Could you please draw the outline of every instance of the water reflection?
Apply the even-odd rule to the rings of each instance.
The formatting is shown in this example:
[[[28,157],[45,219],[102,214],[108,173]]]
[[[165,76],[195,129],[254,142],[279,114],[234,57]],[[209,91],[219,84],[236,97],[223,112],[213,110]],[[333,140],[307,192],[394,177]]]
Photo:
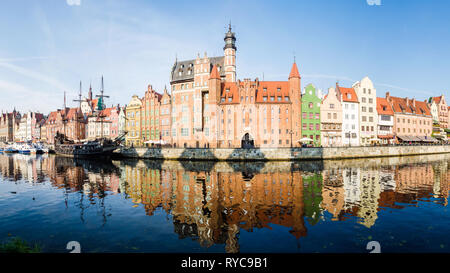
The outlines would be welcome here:
[[[72,204],[66,199],[65,206],[79,208],[81,222],[84,222],[84,211],[91,206],[97,206],[98,215],[105,225],[113,209],[105,206],[105,197],[118,194],[131,202],[126,206],[143,206],[147,215],[152,216],[158,208],[171,216],[173,228],[179,239],[190,238],[197,241],[203,248],[223,243],[225,252],[235,253],[240,251],[239,237],[243,230],[250,232],[256,229],[271,229],[274,225],[286,227],[291,235],[297,239],[308,236],[308,229],[322,221],[326,213],[331,214],[331,221],[343,221],[355,217],[360,225],[370,229],[377,222],[380,210],[388,208],[400,209],[417,204],[418,200],[433,202],[443,206],[448,204],[450,173],[448,166],[450,155],[440,155],[362,160],[297,162],[229,163],[123,160],[105,162],[82,160],[47,155],[35,156],[16,155],[0,155],[0,172],[5,182],[38,184],[49,180],[53,186],[66,193],[79,193],[79,200]]]

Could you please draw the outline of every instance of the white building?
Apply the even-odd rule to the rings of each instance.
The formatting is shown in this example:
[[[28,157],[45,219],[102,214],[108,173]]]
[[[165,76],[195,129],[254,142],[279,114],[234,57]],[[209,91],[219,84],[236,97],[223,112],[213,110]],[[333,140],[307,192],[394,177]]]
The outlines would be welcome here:
[[[377,130],[377,137],[382,144],[389,144],[393,143],[395,138],[393,129],[394,123],[394,112],[391,106],[388,102],[386,98],[377,97],[377,108],[376,108],[378,116],[377,121],[378,119]]]
[[[342,142],[343,146],[360,146],[359,125],[359,103],[358,98],[354,89],[352,88],[346,88],[336,85],[336,89],[338,96],[342,98]]]
[[[352,86],[355,91],[357,96],[359,100],[359,111],[360,115],[359,119],[360,125],[360,145],[370,145],[372,141],[371,140],[377,138],[377,127],[378,115],[376,110],[377,104],[376,90],[373,85],[372,81],[368,77],[364,77],[362,80],[357,82]]]

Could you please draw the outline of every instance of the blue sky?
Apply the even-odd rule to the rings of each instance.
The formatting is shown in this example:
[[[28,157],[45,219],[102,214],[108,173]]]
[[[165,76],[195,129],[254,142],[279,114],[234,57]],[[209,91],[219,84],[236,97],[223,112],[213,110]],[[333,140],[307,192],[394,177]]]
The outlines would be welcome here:
[[[149,83],[161,93],[165,85],[169,86],[170,71],[177,55],[179,60],[192,59],[207,52],[208,56],[223,56],[223,37],[230,19],[237,38],[237,74],[239,79],[262,77],[266,80],[286,80],[295,54],[302,80],[302,87],[311,82],[320,89],[326,90],[337,82],[348,87],[355,81],[369,75],[375,84],[378,96],[384,96],[388,90],[392,95],[422,99],[442,94],[450,98],[450,21],[448,17],[450,1],[406,0],[381,0],[381,5],[368,5],[366,0],[247,1],[157,1],[47,0],[34,1],[17,0],[4,2],[0,11],[0,34],[2,38],[0,45],[0,110],[40,111],[46,114],[50,111],[63,106],[63,91],[67,92],[68,105],[74,106],[81,79],[85,96],[91,82],[95,93],[99,91],[101,75],[105,77],[105,90],[111,97],[106,104],[127,104],[134,93],[142,97]]]

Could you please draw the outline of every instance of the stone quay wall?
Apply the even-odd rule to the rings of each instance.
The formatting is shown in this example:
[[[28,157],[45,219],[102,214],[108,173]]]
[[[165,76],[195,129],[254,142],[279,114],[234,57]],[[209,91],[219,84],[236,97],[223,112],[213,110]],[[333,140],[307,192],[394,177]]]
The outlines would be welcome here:
[[[193,148],[138,148],[122,147],[118,154],[124,157],[150,159],[179,160],[195,160],[218,161],[283,161],[337,159],[370,158],[382,157],[405,156],[450,153],[450,145],[424,145],[420,146],[370,146],[348,147],[305,148],[271,148],[237,149],[219,148],[215,149]]]

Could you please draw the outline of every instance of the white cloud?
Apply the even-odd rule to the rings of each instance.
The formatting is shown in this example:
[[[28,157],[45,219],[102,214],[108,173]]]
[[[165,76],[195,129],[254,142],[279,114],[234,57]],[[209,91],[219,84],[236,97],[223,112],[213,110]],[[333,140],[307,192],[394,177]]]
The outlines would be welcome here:
[[[9,63],[5,62],[0,62],[0,66],[18,74],[49,84],[54,87],[55,87],[60,90],[70,90],[65,84],[51,77],[38,72],[33,71],[29,69]]]
[[[66,3],[71,6],[77,5],[76,6],[82,5],[81,4],[81,0],[66,0]]]

